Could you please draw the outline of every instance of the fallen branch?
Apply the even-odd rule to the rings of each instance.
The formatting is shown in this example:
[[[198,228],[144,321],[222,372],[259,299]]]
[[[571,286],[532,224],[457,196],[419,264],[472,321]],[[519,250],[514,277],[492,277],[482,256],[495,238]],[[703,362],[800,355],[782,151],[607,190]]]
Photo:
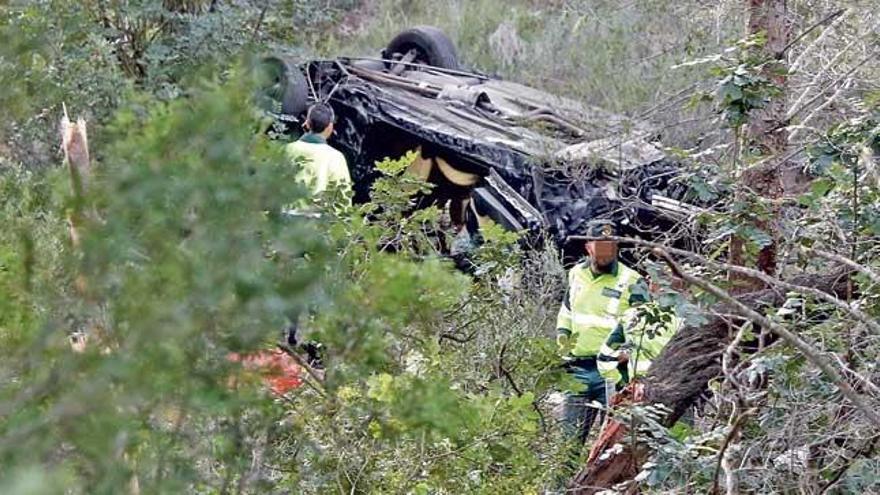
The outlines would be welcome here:
[[[696,286],[720,299],[731,306],[743,317],[755,323],[771,330],[801,352],[806,358],[820,369],[834,383],[844,396],[852,402],[863,414],[867,418],[880,428],[880,414],[851,387],[838,371],[809,344],[783,326],[770,320],[742,303],[717,286],[683,271],[667,252],[661,249],[655,249],[654,252],[666,262],[677,276],[689,284]]]

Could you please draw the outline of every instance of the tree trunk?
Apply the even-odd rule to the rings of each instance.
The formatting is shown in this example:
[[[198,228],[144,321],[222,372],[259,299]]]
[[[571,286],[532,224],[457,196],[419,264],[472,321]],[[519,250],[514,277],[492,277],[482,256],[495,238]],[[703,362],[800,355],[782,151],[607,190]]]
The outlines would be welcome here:
[[[778,206],[773,205],[783,194],[782,172],[784,168],[783,157],[789,139],[784,129],[786,125],[785,72],[784,52],[788,43],[790,30],[786,18],[786,0],[747,0],[748,13],[747,30],[749,35],[766,34],[766,42],[758,54],[768,62],[763,65],[762,75],[774,83],[783,92],[770,100],[764,108],[753,111],[743,133],[744,150],[747,155],[767,158],[761,165],[745,168],[739,178],[735,201],[750,201],[747,191],[766,200],[771,206],[765,218],[750,219],[755,227],[767,233],[773,238],[771,244],[762,248],[756,261],[756,267],[765,273],[775,274],[777,266],[776,259],[777,234],[780,230],[774,224],[778,215]],[[745,241],[739,237],[731,239],[730,256],[731,263],[745,266]],[[742,292],[762,287],[759,281],[732,274],[730,279],[739,281]]]
[[[787,146],[787,133],[782,129],[785,127],[786,103],[784,88],[786,82],[784,52],[789,40],[789,28],[786,18],[786,0],[748,0],[748,13],[747,30],[749,35],[766,34],[766,42],[761,49],[760,57],[768,62],[763,67],[762,74],[784,91],[777,97],[771,99],[765,107],[754,111],[745,128],[745,139],[747,147],[754,154],[765,156],[777,156],[784,152]],[[770,188],[776,184],[766,184]]]
[[[706,324],[701,326],[685,326],[677,333],[652,365],[647,376],[638,385],[642,390],[634,386],[629,387],[637,402],[666,405],[671,411],[664,419],[665,426],[672,426],[706,389],[709,380],[721,374],[720,356],[731,340],[728,321],[713,315]],[[606,421],[591,455],[591,460],[571,482],[573,493],[592,494],[630,480],[638,473],[650,453],[646,447],[632,442],[626,426]],[[813,287],[839,297],[845,295],[848,288],[849,272],[839,270],[828,276],[802,275],[790,281],[795,284]],[[738,299],[751,308],[779,306],[785,301],[785,292],[771,288],[742,295]],[[720,314],[730,314],[732,309],[721,306],[714,310]],[[620,444],[623,448],[615,453],[614,444]],[[626,395],[616,402],[627,403]]]

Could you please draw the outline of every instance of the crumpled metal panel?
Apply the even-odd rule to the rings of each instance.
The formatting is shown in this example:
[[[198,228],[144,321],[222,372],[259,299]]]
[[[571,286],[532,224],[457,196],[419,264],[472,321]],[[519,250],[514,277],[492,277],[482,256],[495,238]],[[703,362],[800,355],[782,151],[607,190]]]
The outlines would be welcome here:
[[[452,102],[456,102],[464,104],[470,108],[476,108],[479,103],[486,102],[490,102],[490,98],[486,92],[466,86],[445,85],[438,96],[438,100],[446,100]]]
[[[570,146],[561,150],[555,154],[554,158],[566,162],[577,162],[602,163],[610,167],[630,169],[664,160],[665,155],[662,151],[652,144],[640,139],[634,139],[622,140],[616,137],[609,137]]]
[[[413,90],[366,80],[347,74],[339,60],[310,63],[310,72],[322,98],[329,98],[337,113],[335,145],[340,147],[349,159],[356,185],[356,198],[365,199],[370,183],[375,176],[374,161],[390,153],[377,147],[391,144],[386,142],[368,143],[371,129],[394,129],[426,144],[462,170],[487,176],[493,171],[523,199],[534,206],[544,216],[543,223],[557,243],[564,246],[569,236],[582,235],[589,220],[599,215],[615,217],[624,224],[645,219],[645,213],[623,203],[619,196],[637,197],[650,206],[651,191],[666,188],[670,182],[651,175],[670,176],[676,168],[656,147],[636,137],[619,143],[617,136],[627,128],[630,135],[649,136],[650,127],[606,111],[510,82],[427,72],[405,72],[412,80],[425,84],[461,82],[459,89],[445,89],[448,99],[430,97]],[[585,129],[587,142],[571,142],[540,126],[529,126],[509,117],[515,114],[525,115],[543,110]],[[598,165],[591,174],[576,180],[545,165],[560,161]],[[504,116],[491,116],[474,105],[487,98]],[[607,169],[621,171],[622,177],[610,176]]]

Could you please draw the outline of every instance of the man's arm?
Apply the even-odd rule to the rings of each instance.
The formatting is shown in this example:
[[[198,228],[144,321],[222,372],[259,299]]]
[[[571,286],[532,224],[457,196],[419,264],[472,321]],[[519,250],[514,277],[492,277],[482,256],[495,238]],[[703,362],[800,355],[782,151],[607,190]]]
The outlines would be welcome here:
[[[334,148],[335,154],[334,164],[330,171],[330,183],[342,188],[345,192],[346,201],[349,206],[352,204],[352,193],[353,185],[348,167],[347,162],[343,154]]]
[[[618,324],[602,345],[597,356],[597,366],[602,377],[616,383],[622,381],[627,382],[629,378],[627,371],[627,363],[629,359],[629,348],[624,330],[623,322]]]
[[[352,185],[352,182],[347,162],[344,155],[339,151],[333,148],[333,152],[332,166],[330,171],[331,181],[333,181],[349,187]]]
[[[560,353],[564,356],[569,354],[572,346],[570,339],[572,332],[572,316],[570,296],[571,282],[571,272],[568,273],[568,283],[564,297],[559,309],[557,319],[557,338],[556,338]]]
[[[637,281],[628,287],[627,299],[623,302],[618,325],[614,329],[600,348],[597,358],[597,363],[600,373],[604,378],[617,382],[622,381],[626,382],[630,379],[627,369],[627,364],[630,359],[631,341],[628,337],[626,329],[636,312],[635,307],[650,301],[650,297],[648,285],[644,278],[640,277]]]
[[[629,311],[624,323],[625,338],[631,348],[629,368],[631,375],[640,376],[646,374],[652,362],[669,342],[680,326],[681,320],[676,317],[674,309],[670,308],[661,308],[657,303],[652,301],[644,305],[634,308]]]

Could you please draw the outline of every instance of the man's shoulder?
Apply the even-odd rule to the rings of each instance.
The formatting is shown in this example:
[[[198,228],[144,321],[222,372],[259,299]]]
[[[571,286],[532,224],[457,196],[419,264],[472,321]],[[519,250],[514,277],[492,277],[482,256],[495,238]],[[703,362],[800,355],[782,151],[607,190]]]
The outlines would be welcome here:
[[[328,146],[329,150],[327,152],[328,161],[331,163],[332,172],[336,179],[349,183],[351,182],[351,179],[347,161],[344,154],[331,146]]]
[[[310,154],[310,149],[309,144],[298,140],[287,144],[284,149],[290,155],[297,155],[301,156]]]
[[[568,270],[569,279],[589,274],[590,266],[590,258],[585,258],[585,259],[577,263]]]
[[[632,305],[647,302],[651,299],[649,292],[647,281],[641,273],[634,269],[622,263],[620,265],[621,274],[626,273],[628,274],[627,278],[628,282],[626,289],[629,294],[629,303]]]
[[[569,270],[569,273],[577,273],[589,268],[590,262],[590,258],[586,258],[572,266]]]
[[[285,149],[289,157],[301,156],[319,162],[323,165],[347,170],[347,161],[344,155],[340,151],[326,143],[313,143],[299,140],[290,143],[286,145]]]
[[[326,157],[331,157],[335,161],[340,161],[345,162],[345,158],[341,151],[340,151],[328,143],[316,143],[300,140],[291,142],[287,145],[287,149],[290,150],[301,153],[314,154],[319,154]]]
[[[340,151],[334,147],[328,145],[329,150],[328,153],[332,155],[335,161],[347,166],[347,161],[344,154]]]

